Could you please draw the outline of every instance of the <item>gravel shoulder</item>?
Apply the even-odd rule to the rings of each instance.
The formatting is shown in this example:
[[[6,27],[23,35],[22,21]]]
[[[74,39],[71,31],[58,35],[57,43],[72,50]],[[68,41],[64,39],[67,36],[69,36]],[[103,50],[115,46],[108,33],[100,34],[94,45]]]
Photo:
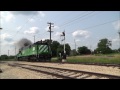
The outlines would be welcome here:
[[[24,64],[36,65],[41,66],[55,67],[60,68],[71,69],[76,70],[87,71],[91,72],[102,73],[107,74],[120,76],[120,68],[118,67],[111,67],[101,66],[89,65],[73,64],[69,64],[53,63],[49,63],[33,62],[24,62],[12,61],[8,63],[15,63],[13,62]],[[0,63],[0,67],[3,72],[1,73],[0,74],[0,79],[55,79],[57,78],[50,75],[47,75],[42,73],[38,73],[33,71],[31,71],[17,67],[13,67],[9,66],[8,65],[4,63]]]
[[[111,67],[102,66],[90,65],[74,64],[68,64],[54,63],[41,63],[37,62],[39,63],[33,62],[35,63],[27,62],[23,62],[26,64],[36,65],[43,66],[53,67],[62,68],[69,69],[78,70],[92,72],[100,73],[114,75],[120,76],[120,68],[118,67],[109,66]],[[21,63],[23,63],[22,61]]]
[[[33,71],[28,70],[17,67],[12,67],[5,64],[3,65],[1,65],[2,74],[1,72],[0,75],[0,79],[52,79],[56,78],[50,75],[47,75],[42,73],[38,73]]]

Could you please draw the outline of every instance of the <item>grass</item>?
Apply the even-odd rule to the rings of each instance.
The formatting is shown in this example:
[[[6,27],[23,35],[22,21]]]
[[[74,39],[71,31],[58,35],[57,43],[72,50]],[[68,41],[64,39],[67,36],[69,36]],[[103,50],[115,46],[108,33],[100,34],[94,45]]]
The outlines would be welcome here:
[[[0,61],[16,61],[16,59],[3,59],[1,60]]]
[[[97,55],[85,55],[75,56],[67,57],[66,61],[67,59],[67,62],[72,63],[95,63],[108,64],[120,64],[120,54],[108,54],[104,55],[101,54]],[[54,58],[56,57],[52,58],[52,60],[50,61],[54,62],[58,62],[59,61],[58,58]],[[5,60],[0,60],[1,61],[15,61],[15,59],[7,59]]]
[[[106,55],[89,55],[75,56],[67,57],[66,61],[67,59],[67,62],[74,63],[95,63],[108,64],[120,64],[120,54],[108,54]],[[57,58],[55,58],[51,60],[54,62],[57,61]]]

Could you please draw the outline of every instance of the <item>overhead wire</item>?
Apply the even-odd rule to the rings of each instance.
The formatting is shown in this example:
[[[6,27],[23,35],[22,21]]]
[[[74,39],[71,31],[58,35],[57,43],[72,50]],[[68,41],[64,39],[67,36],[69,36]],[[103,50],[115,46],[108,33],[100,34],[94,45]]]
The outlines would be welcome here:
[[[30,19],[34,17],[33,16],[38,12],[37,11],[33,12],[33,15],[29,18],[28,19],[25,23],[26,24],[22,24],[24,25],[16,32],[15,37],[17,35],[19,31],[23,29],[24,26],[28,23],[29,23]]]
[[[86,14],[82,16],[81,16],[69,21],[70,22],[65,23],[62,25],[59,26],[62,27],[70,23],[72,23],[77,20],[79,20],[79,18],[82,18],[96,11],[92,11],[92,12]]]
[[[103,23],[92,26],[86,28],[80,29],[83,30],[84,30],[97,27],[100,26],[110,23],[117,21],[118,20],[113,20],[111,21],[110,21]],[[67,34],[75,32],[73,31],[71,32],[70,32]]]

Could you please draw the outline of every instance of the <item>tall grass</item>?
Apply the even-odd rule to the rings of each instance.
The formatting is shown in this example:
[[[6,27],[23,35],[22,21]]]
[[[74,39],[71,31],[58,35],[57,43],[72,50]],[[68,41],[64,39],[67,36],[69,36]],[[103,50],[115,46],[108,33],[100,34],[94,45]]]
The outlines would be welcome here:
[[[89,56],[83,56],[69,57],[67,58],[67,62],[79,63],[77,62],[81,63],[79,62],[84,63],[103,63],[107,64],[105,63],[114,64],[120,64],[120,55],[106,55],[96,56],[93,55]]]
[[[75,56],[67,57],[66,61],[67,59],[67,62],[74,63],[96,63],[100,64],[98,63],[103,64],[120,64],[120,54],[109,54],[105,55],[89,55]],[[55,58],[51,61],[56,62],[58,61],[57,58]]]

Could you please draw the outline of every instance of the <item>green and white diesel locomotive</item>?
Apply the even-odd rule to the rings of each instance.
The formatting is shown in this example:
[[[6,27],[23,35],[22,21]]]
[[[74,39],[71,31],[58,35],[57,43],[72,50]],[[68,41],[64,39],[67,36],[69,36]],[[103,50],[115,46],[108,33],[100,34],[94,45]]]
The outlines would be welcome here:
[[[16,56],[17,60],[21,60],[34,61],[51,61],[52,53],[50,46],[46,41],[41,41],[43,40],[39,41],[31,45],[29,45],[25,47],[20,49],[19,52]]]

